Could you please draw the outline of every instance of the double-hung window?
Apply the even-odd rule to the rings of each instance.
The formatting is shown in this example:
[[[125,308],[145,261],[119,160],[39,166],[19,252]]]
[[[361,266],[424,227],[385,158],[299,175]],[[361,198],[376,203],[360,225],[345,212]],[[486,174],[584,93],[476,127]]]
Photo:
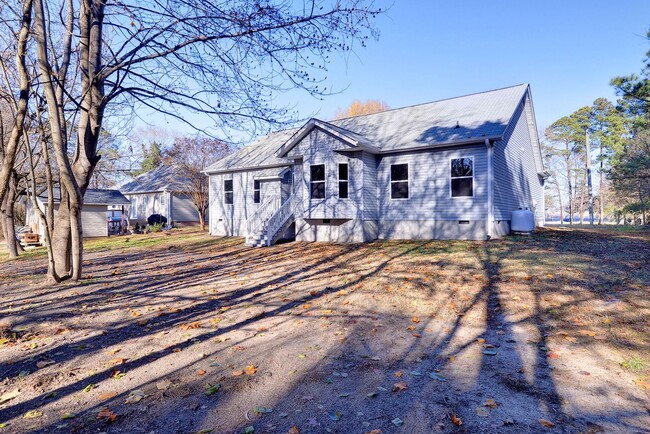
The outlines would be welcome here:
[[[325,199],[325,164],[320,164],[318,165],[310,165],[310,199]]]
[[[231,179],[225,179],[224,182],[224,204],[227,204],[232,205],[234,200],[233,193],[233,180]]]
[[[348,163],[339,163],[338,168],[338,180],[339,194],[339,198],[343,199],[347,199],[348,197],[349,176],[348,171]]]
[[[473,157],[463,157],[461,158],[456,158],[451,160],[450,174],[451,180],[451,197],[473,197],[473,179],[474,175],[473,168]]]
[[[390,169],[391,199],[409,199],[409,181],[408,164],[394,164],[390,166]]]
[[[260,203],[261,199],[261,194],[260,181],[258,180],[254,180],[253,193],[254,198],[254,203]]]

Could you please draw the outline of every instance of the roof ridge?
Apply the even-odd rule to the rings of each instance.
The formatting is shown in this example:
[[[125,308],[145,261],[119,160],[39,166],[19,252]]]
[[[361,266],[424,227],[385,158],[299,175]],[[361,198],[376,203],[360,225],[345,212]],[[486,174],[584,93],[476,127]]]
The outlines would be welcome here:
[[[509,86],[483,91],[471,93],[454,97],[443,98],[437,100],[413,104],[406,106],[399,107],[386,110],[380,112],[363,114],[337,119],[334,119],[326,122],[330,123],[335,122],[356,118],[377,115],[384,113],[397,111],[415,107],[447,101],[474,96],[487,93],[496,92],[504,90],[518,87],[523,86],[528,86],[530,83],[521,83]]]

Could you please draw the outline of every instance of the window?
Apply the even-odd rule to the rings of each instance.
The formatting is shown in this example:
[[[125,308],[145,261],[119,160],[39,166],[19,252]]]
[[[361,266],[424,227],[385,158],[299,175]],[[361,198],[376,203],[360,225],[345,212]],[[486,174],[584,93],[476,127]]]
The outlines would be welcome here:
[[[225,180],[224,181],[224,203],[232,205],[233,203],[233,180],[231,179],[227,179]]]
[[[348,180],[349,182],[348,173],[348,163],[341,163],[338,165],[339,193],[339,198],[344,199],[348,199]]]
[[[473,197],[473,157],[455,158],[451,160],[451,197]]]
[[[258,180],[254,180],[254,187],[253,191],[254,199],[254,203],[260,203],[261,196],[260,181]]]
[[[408,164],[395,164],[390,166],[390,171],[391,195],[391,199],[409,199],[409,187]]]
[[[319,165],[310,165],[310,199],[325,199],[325,164]]]

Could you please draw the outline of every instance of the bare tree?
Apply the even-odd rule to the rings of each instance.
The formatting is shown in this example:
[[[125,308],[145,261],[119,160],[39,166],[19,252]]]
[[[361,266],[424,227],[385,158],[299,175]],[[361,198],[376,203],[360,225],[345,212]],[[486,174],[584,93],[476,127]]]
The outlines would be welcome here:
[[[228,138],[237,130],[254,133],[260,128],[283,125],[293,119],[287,108],[274,106],[272,96],[277,92],[298,88],[318,97],[331,93],[324,84],[329,56],[336,51],[347,52],[376,34],[371,21],[381,11],[372,9],[372,0],[316,0],[300,2],[273,1],[177,0],[132,3],[98,0],[23,0],[23,16],[16,43],[18,65],[24,60],[33,11],[35,56],[38,60],[38,88],[46,103],[48,127],[61,185],[60,204],[51,236],[54,266],[48,273],[53,280],[81,278],[83,251],[81,217],[83,197],[99,159],[97,148],[107,107],[127,103],[136,108],[153,108],[191,124],[187,111],[208,115]],[[17,118],[1,174],[0,199],[4,199],[6,185],[20,136],[30,85],[27,75],[21,75],[21,88]]]
[[[167,153],[166,162],[176,167],[178,176],[178,191],[184,192],[190,197],[197,212],[201,229],[205,231],[205,223],[208,207],[208,178],[204,172],[205,168],[231,153],[231,147],[226,143],[204,136],[183,137],[176,140],[171,148]]]

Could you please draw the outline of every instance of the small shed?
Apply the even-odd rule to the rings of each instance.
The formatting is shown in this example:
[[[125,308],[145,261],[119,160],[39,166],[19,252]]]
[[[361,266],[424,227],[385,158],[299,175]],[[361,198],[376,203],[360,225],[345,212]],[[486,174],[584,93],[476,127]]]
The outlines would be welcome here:
[[[124,207],[130,205],[130,201],[118,190],[102,189],[87,189],[84,198],[84,204],[82,210],[82,226],[84,238],[108,236],[109,232],[108,209],[109,206],[119,206]],[[34,209],[31,200],[26,201],[26,225],[30,227],[33,233],[37,233],[43,238],[45,231],[41,224],[40,219]],[[38,206],[45,212],[47,207],[48,198],[46,190],[37,197]],[[60,203],[60,190],[55,187],[53,200],[54,206],[55,217]]]
[[[186,178],[178,166],[165,164],[141,175],[130,181],[119,186],[120,191],[130,200],[130,205],[127,209],[129,224],[134,225],[135,223],[146,224],[148,217],[153,214],[159,214],[167,218],[168,223],[178,223],[194,225],[199,223],[198,213],[193,203],[190,193],[192,189],[191,181]]]

